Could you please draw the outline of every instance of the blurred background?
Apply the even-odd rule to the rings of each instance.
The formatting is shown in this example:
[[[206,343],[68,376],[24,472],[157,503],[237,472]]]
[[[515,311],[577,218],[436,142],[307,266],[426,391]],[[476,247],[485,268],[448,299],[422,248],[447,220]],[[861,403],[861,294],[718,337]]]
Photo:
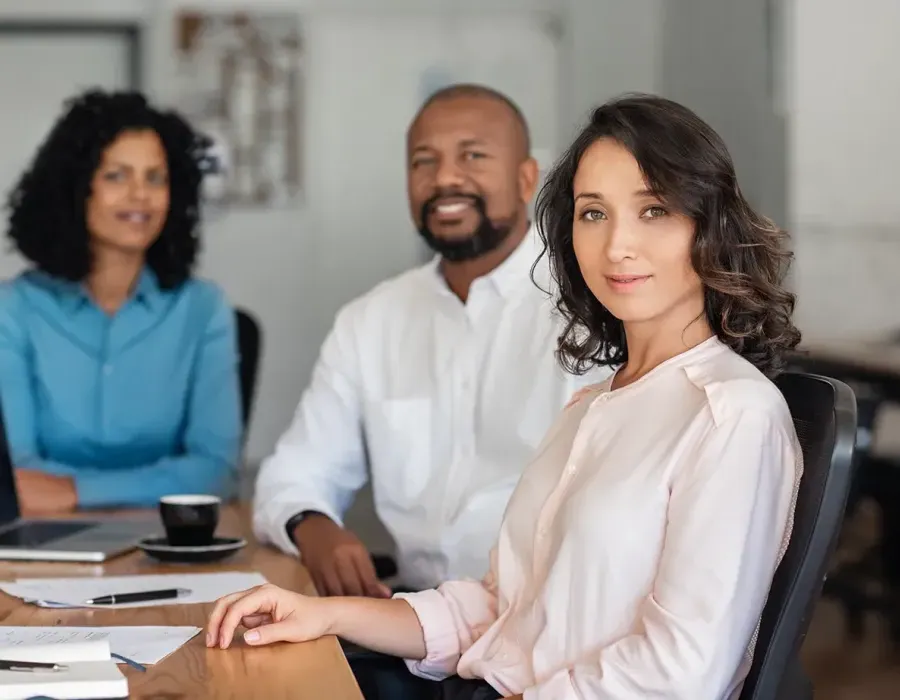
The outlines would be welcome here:
[[[142,89],[156,101],[177,108],[214,136],[227,176],[209,183],[201,274],[221,283],[233,303],[254,312],[265,333],[260,379],[247,451],[247,483],[290,419],[337,308],[379,281],[426,259],[409,220],[405,190],[404,132],[419,103],[433,90],[459,80],[485,83],[510,95],[521,107],[532,128],[535,155],[544,169],[552,163],[594,105],[628,90],[659,93],[692,107],[721,133],[732,151],[743,187],[753,204],[792,232],[797,257],[791,281],[799,300],[797,319],[813,358],[854,383],[870,410],[860,430],[864,458],[878,460],[879,475],[896,474],[892,454],[900,454],[900,421],[891,410],[900,378],[900,354],[891,337],[900,330],[900,200],[896,167],[900,159],[900,41],[900,0],[841,0],[280,0],[1,0],[0,5],[0,150],[0,187],[6,192],[58,115],[66,98],[90,86]],[[808,641],[808,664],[822,698],[900,698],[900,667],[888,633],[893,619],[900,637],[900,596],[883,570],[886,558],[900,565],[900,550],[880,545],[900,502],[892,477],[863,492],[847,523],[841,556],[864,564],[860,586],[875,586],[860,629],[847,631],[845,594],[824,598]],[[350,520],[371,546],[387,546],[365,501]],[[6,247],[0,253],[0,276],[10,277],[24,266]]]

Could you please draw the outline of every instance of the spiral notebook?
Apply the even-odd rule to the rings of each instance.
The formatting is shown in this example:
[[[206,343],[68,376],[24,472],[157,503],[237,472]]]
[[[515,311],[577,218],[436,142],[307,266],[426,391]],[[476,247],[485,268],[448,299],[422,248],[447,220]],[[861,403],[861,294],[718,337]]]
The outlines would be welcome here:
[[[0,647],[0,700],[22,700],[27,698],[48,697],[57,700],[73,700],[127,698],[129,692],[127,680],[112,657],[108,638],[61,644],[41,644]],[[46,664],[55,668],[43,668],[30,664]]]

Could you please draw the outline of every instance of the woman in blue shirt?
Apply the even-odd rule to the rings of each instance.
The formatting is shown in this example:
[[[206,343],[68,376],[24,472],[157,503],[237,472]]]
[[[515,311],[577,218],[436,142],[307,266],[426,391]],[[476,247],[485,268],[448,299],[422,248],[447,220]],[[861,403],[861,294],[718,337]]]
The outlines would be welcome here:
[[[90,91],[72,101],[9,196],[9,237],[33,268],[0,286],[0,400],[22,508],[27,513],[60,513],[82,508],[153,505],[165,493],[228,493],[239,461],[241,426],[234,314],[217,286],[191,277],[198,249],[199,199],[207,141],[174,113],[156,111],[140,94]]]

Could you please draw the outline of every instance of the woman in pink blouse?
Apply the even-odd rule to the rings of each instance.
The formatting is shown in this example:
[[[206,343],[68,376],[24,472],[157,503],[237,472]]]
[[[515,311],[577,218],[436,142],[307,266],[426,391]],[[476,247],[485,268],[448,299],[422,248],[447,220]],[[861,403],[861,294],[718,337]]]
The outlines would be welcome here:
[[[539,197],[537,215],[558,288],[558,307],[569,323],[558,344],[561,362],[573,372],[601,363],[618,368],[609,380],[576,396],[548,434],[510,500],[493,554],[491,571],[483,581],[451,581],[437,588],[390,599],[310,598],[268,585],[221,599],[209,620],[207,645],[228,647],[241,624],[247,644],[308,640],[332,633],[379,653],[353,661],[366,698],[482,698],[524,696],[525,700],[632,700],[639,698],[722,700],[737,698],[750,663],[758,624],[773,575],[789,539],[797,488],[802,469],[801,454],[787,405],[770,379],[782,366],[782,356],[800,340],[791,318],[795,298],[781,286],[790,260],[781,230],[753,211],[740,192],[731,159],[720,137],[687,108],[660,98],[634,95],[602,105],[551,173]]]

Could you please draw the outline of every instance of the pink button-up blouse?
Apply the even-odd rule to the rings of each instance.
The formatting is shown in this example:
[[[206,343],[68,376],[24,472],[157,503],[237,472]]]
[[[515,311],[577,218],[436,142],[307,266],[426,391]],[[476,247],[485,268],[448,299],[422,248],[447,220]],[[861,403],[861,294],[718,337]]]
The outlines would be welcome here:
[[[720,700],[737,697],[749,667],[758,624],[776,566],[787,547],[803,460],[789,411],[780,391],[758,370],[714,337],[662,364],[631,385],[610,391],[612,378],[579,394],[550,430],[510,499],[485,581],[451,581],[434,590],[402,595],[416,612],[424,632],[427,657],[407,663],[413,673],[436,680],[454,674],[483,678],[503,695],[524,694],[526,700],[634,700],[641,697],[674,700]]]

